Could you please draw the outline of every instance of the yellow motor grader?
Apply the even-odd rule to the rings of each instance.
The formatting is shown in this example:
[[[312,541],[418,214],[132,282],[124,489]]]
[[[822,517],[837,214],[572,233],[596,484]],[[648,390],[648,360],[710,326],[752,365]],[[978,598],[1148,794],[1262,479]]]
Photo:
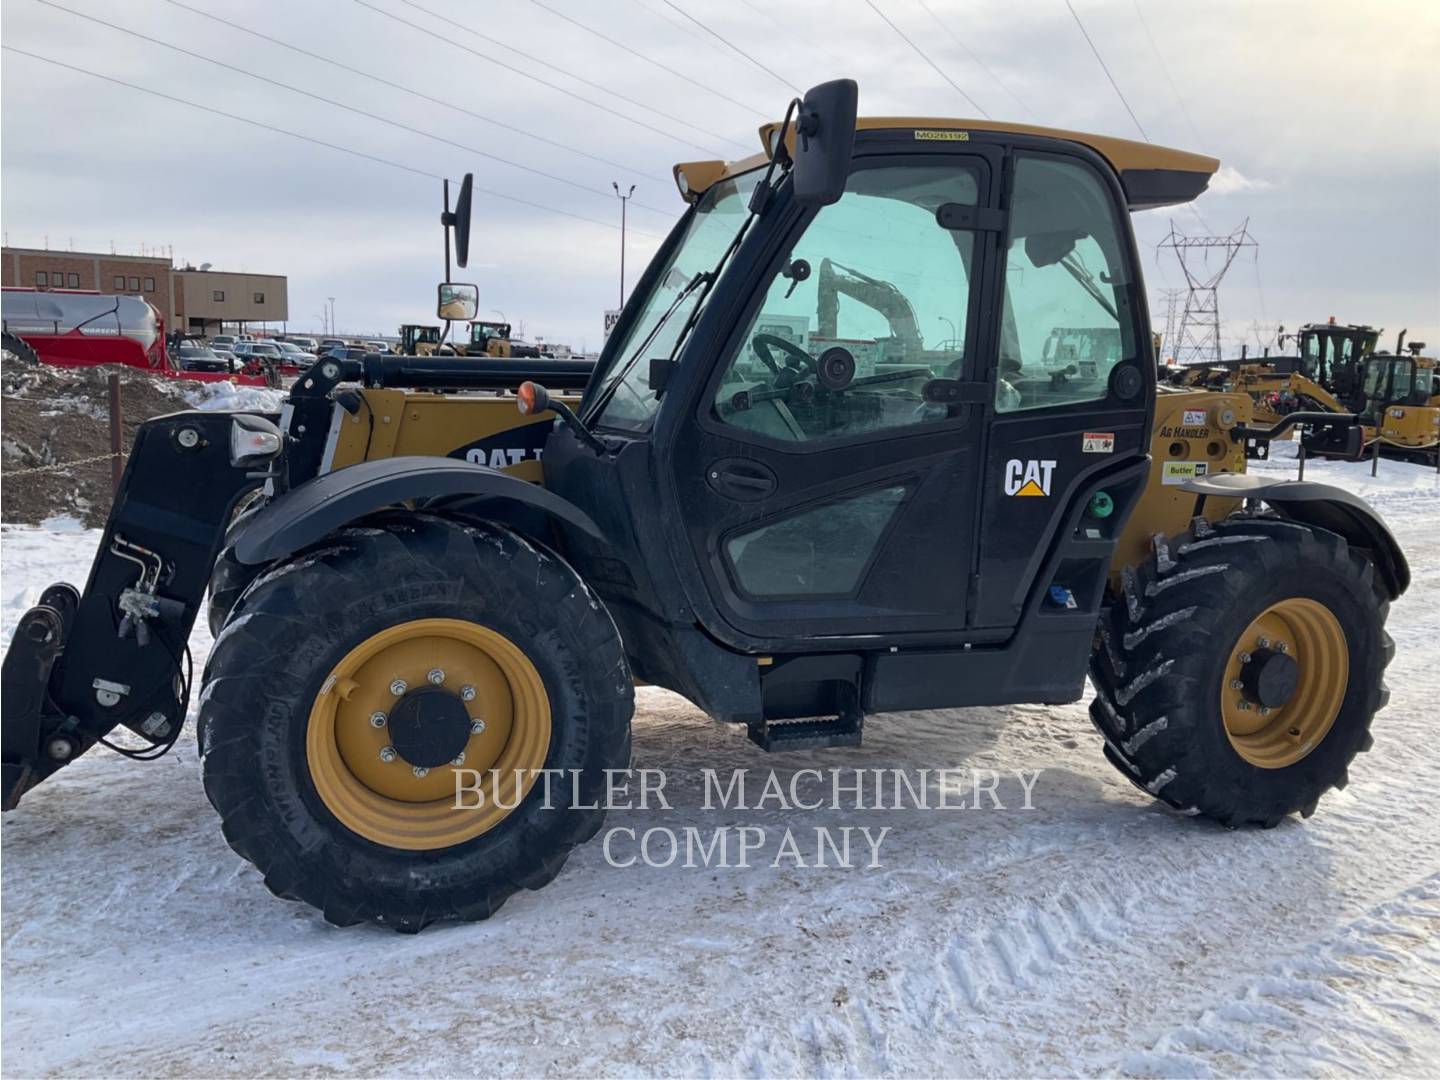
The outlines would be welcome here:
[[[854,81],[817,85],[761,131],[761,152],[740,162],[683,162],[674,172],[686,209],[637,285],[579,397],[564,397],[542,361],[376,356],[358,364],[322,359],[294,384],[281,414],[179,412],[142,426],[84,590],[55,584],[22,619],[3,666],[4,805],[74,795],[39,785],[102,740],[145,758],[179,739],[195,688],[205,789],[229,842],[278,896],[312,903],[337,925],[373,921],[410,932],[438,919],[484,919],[517,890],[541,888],[602,824],[608,771],[628,768],[635,681],[668,687],[770,751],[859,745],[869,716],[906,710],[1078,700],[1093,681],[1092,715],[1106,758],[1149,797],[1229,826],[1272,826],[1343,784],[1385,699],[1386,609],[1410,582],[1406,559],[1380,517],[1356,496],[1325,485],[1244,474],[1246,450],[1308,417],[1255,426],[1249,395],[1158,386],[1131,212],[1187,202],[1206,189],[1216,159],[1121,139],[995,121],[857,116]],[[215,642],[193,686],[186,645],[208,592]],[[1100,343],[1092,366],[1046,363],[1055,331]],[[880,303],[825,302],[814,269],[829,260],[835,287]]]

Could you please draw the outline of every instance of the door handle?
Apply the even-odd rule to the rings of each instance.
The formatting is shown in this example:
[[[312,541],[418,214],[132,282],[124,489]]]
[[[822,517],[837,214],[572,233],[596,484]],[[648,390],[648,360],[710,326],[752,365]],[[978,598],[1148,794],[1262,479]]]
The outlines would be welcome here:
[[[706,483],[719,495],[737,501],[758,501],[771,495],[778,487],[778,480],[773,470],[762,463],[751,459],[726,459],[713,463],[706,471]]]

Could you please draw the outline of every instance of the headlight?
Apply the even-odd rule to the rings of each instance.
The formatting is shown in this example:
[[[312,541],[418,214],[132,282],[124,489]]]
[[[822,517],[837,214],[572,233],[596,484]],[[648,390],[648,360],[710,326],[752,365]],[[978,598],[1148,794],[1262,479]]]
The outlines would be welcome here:
[[[233,416],[230,438],[230,461],[232,465],[238,467],[272,459],[280,454],[284,441],[281,431],[271,422],[261,417],[247,414]]]

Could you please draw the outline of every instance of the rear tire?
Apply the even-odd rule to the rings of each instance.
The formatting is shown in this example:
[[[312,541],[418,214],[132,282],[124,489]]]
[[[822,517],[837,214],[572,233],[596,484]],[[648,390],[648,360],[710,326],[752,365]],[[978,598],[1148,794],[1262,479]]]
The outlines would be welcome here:
[[[278,896],[306,901],[338,925],[372,921],[411,933],[438,919],[486,919],[518,888],[540,888],[558,873],[573,846],[595,835],[603,821],[603,801],[605,771],[629,765],[633,686],[618,634],[607,612],[562,559],[500,526],[463,524],[433,516],[396,513],[372,519],[268,569],[251,587],[216,642],[206,672],[199,725],[207,796],[220,814],[227,842],[264,874],[266,886]],[[446,648],[463,659],[471,645],[411,634],[450,632],[502,641],[510,656],[482,657],[478,667],[444,661],[443,687],[458,709],[462,682],[480,690],[458,716],[484,714],[509,743],[528,737],[529,768],[565,770],[549,790],[537,780],[517,806],[475,835],[469,810],[453,810],[453,761],[429,768],[438,775],[425,777],[404,757],[382,766],[372,747],[361,759],[345,758],[347,738],[388,740],[420,759],[403,739],[390,680],[404,676],[413,690],[429,692],[426,670]],[[377,693],[391,710],[389,726],[371,730],[369,703]],[[459,736],[470,756],[463,764],[487,770],[478,748],[483,733]],[[372,664],[355,669],[350,658],[387,641]],[[543,707],[545,726],[536,744],[534,714]],[[442,723],[427,712],[416,730]],[[407,789],[413,783],[436,788],[439,794]],[[502,718],[501,697],[513,710]]]
[[[1156,543],[1155,554],[1137,569],[1124,571],[1124,595],[1104,615],[1090,670],[1096,693],[1090,716],[1105,739],[1105,756],[1136,786],[1182,812],[1207,816],[1230,826],[1273,826],[1296,810],[1308,817],[1325,791],[1346,786],[1350,761],[1371,746],[1370,721],[1388,699],[1382,676],[1394,650],[1384,626],[1388,606],[1376,587],[1373,565],[1337,535],[1273,517],[1235,516]],[[1277,649],[1295,679],[1292,697],[1256,699],[1256,666],[1274,660]]]

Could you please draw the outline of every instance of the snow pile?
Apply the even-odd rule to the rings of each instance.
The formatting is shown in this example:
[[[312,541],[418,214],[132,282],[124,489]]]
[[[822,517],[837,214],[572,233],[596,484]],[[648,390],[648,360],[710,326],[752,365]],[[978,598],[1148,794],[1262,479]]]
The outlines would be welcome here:
[[[202,410],[224,411],[279,412],[287,395],[285,390],[232,383],[226,380],[198,384],[185,391],[184,398],[190,407]]]
[[[605,829],[888,826],[880,868],[820,869],[753,859],[751,868],[612,865],[597,835],[544,891],[519,894],[489,923],[436,927],[411,938],[369,928],[334,930],[309,908],[272,898],[253,869],[228,848],[203,793],[191,734],[165,760],[139,765],[97,748],[33,792],[4,822],[3,1029],[7,1073],[113,1075],[825,1075],[1427,1075],[1440,1064],[1440,836],[1432,812],[1440,775],[1434,701],[1440,696],[1440,489],[1421,466],[1382,460],[1376,485],[1364,465],[1309,462],[1307,480],[1372,488],[1415,571],[1411,591],[1392,606],[1391,702],[1374,724],[1375,744],[1309,820],[1234,832],[1167,812],[1105,764],[1084,703],[870,716],[862,748],[768,755],[670,693],[638,689],[633,765],[668,772],[669,811],[614,811]],[[1041,770],[1029,811],[1004,791],[1007,811],[706,809],[701,769],[775,771],[783,791],[806,769]],[[84,581],[99,533],[6,527],[0,535],[4,564],[0,641],[51,580]],[[198,673],[212,645],[202,611],[191,642]],[[144,1003],[80,1025],[98,1001]]]

